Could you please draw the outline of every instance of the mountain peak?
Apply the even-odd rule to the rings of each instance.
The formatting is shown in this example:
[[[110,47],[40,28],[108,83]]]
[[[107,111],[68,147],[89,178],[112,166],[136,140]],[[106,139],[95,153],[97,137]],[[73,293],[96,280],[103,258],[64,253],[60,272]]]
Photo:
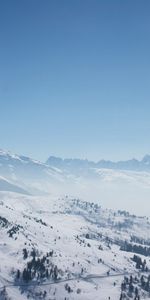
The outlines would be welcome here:
[[[150,155],[148,154],[147,154],[143,157],[142,162],[145,164],[150,164]]]

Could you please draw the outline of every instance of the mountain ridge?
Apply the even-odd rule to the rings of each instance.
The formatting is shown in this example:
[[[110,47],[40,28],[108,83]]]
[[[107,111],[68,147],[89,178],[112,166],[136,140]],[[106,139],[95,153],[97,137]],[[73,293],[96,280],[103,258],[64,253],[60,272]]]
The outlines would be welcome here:
[[[137,160],[132,160],[132,169],[130,161],[126,164],[112,166],[111,163],[104,163],[96,165],[94,162],[89,163],[88,160],[72,159],[68,159],[64,161],[61,159],[53,158],[49,165],[31,159],[24,156],[12,154],[1,150],[0,153],[0,176],[4,178],[14,185],[33,195],[69,195],[90,201],[91,199],[97,203],[97,202],[101,201],[103,205],[114,208],[119,207],[123,209],[127,206],[130,211],[132,209],[138,213],[141,212],[141,202],[146,204],[150,196],[150,175],[149,156],[145,156],[139,164],[141,164],[140,168],[134,167],[134,164],[137,165]],[[6,182],[2,182],[3,184],[2,188],[6,190],[10,187],[13,192],[14,187],[10,185],[7,189]],[[142,213],[148,213],[142,204]]]
[[[79,158],[71,159],[73,158],[67,159],[63,159],[59,157],[51,156],[47,159],[46,164],[53,166],[63,168],[80,167],[90,167],[101,168],[123,170],[143,171],[150,171],[150,155],[148,154],[146,154],[142,159],[142,160],[135,159],[135,158],[127,160],[121,160],[116,162],[109,160],[105,160],[103,159],[96,162],[86,159],[77,159]]]
[[[50,167],[48,166],[55,167],[59,167],[61,168],[65,166],[70,167],[68,166],[81,167],[94,167],[99,168],[128,170],[139,171],[150,171],[150,155],[148,154],[147,154],[140,160],[133,158],[126,160],[121,160],[115,161],[111,160],[101,159],[97,161],[93,161],[88,159],[72,158],[63,158],[56,156],[49,156],[49,158],[44,162],[28,157],[30,156],[23,155],[19,155],[6,150],[0,149],[0,162],[1,164],[1,159],[5,159],[7,162],[9,159],[13,159],[17,161],[21,161],[25,164],[31,163],[45,167]]]

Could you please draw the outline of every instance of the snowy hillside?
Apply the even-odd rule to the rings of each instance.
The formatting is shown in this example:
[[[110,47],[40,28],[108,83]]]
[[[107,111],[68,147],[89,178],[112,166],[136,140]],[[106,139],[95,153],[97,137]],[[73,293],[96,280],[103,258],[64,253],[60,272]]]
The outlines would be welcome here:
[[[98,299],[102,300],[141,299],[148,299],[150,294],[150,220],[149,215],[150,179],[150,172],[113,169],[89,165],[86,160],[81,164],[77,159],[74,163],[74,168],[64,166],[61,161],[50,165],[22,156],[15,155],[1,150],[0,155],[0,300],[23,300],[27,299],[66,300],[85,300]]]
[[[27,299],[54,299],[58,300],[73,299],[87,300],[96,299],[104,300],[109,299],[113,300],[126,299],[138,291],[139,299],[148,299],[149,291],[147,287],[150,271],[150,220],[145,217],[138,217],[131,215],[125,211],[115,211],[102,209],[100,205],[66,197],[62,198],[29,196],[16,193],[6,192],[0,192],[0,299],[24,300]],[[127,298],[121,298],[124,294]]]
[[[20,187],[12,183],[6,179],[2,177],[0,177],[0,191],[10,191],[18,193],[27,194],[28,194],[28,192],[24,190]]]

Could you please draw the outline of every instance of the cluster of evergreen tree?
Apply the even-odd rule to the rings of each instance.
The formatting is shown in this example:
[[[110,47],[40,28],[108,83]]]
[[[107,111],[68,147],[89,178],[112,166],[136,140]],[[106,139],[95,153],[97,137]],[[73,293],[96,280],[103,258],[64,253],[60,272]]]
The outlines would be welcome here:
[[[119,230],[121,230],[127,228],[132,228],[133,224],[133,221],[129,219],[124,219],[124,221],[115,223],[114,225],[113,223],[114,227],[115,228]]]
[[[41,219],[34,218],[34,219],[36,222],[41,224],[45,226],[49,226]]]
[[[92,202],[92,203],[85,201],[81,201],[78,199],[74,199],[72,202],[73,206],[81,208],[83,210],[84,210],[97,213],[98,212],[100,211],[101,207],[100,205],[99,207],[99,205]]]
[[[150,293],[150,275],[148,276],[141,275],[140,278],[134,277],[131,275],[129,278],[125,276],[124,279],[124,280],[121,285],[121,291],[120,300],[127,299],[128,299],[128,297],[132,298],[135,300],[140,300],[140,289],[144,290],[145,292]]]
[[[44,255],[42,258],[36,257],[36,252],[34,249],[31,253],[32,259],[28,262],[27,263],[26,267],[24,268],[22,272],[19,270],[17,270],[16,279],[18,280],[22,280],[27,283],[33,280],[34,279],[40,280],[46,278],[50,278],[54,280],[56,280],[58,279],[59,271],[58,267],[50,262],[50,257],[54,256],[53,255],[53,251],[48,252],[45,257]],[[26,249],[23,249],[23,252],[24,258],[25,260],[28,256],[28,253]]]
[[[5,217],[1,217],[0,215],[0,226],[3,227],[8,227],[9,223],[7,219]]]
[[[131,242],[136,243],[143,245],[145,245],[150,246],[150,240],[147,240],[140,238],[136,236],[131,236]]]
[[[141,285],[142,289],[143,289],[148,292],[150,292],[150,274],[146,279],[146,276],[145,278],[143,274],[140,279],[141,283]]]
[[[136,261],[136,268],[139,269],[141,269],[144,273],[144,271],[146,272],[150,271],[149,270],[146,264],[146,262],[145,258],[143,262],[141,258],[142,257],[136,256],[138,255],[134,255],[132,259],[135,263]]]
[[[132,274],[129,278],[125,276],[124,279],[124,280],[121,285],[121,292],[120,299],[118,300],[129,299],[128,297],[131,297],[135,299],[133,300],[140,300],[139,290],[137,286],[138,281],[137,277],[133,278]]]
[[[15,225],[7,231],[7,233],[10,235],[8,236],[12,238],[14,234],[17,234],[15,233],[19,232],[20,229],[23,229],[23,227],[19,225]]]
[[[119,215],[123,216],[128,217],[130,216],[129,212],[128,212],[124,210],[119,210],[117,211]]]
[[[1,290],[0,291],[0,300],[11,300],[8,296],[6,289],[6,287],[5,287]]]
[[[146,247],[146,246],[144,247],[140,245],[134,244],[134,245],[130,243],[126,242],[125,242],[121,245],[120,250],[130,252],[132,252],[146,256],[150,256],[150,247]]]
[[[67,282],[65,285],[65,291],[66,289],[68,293],[74,292],[73,291],[69,285],[68,284]]]
[[[123,216],[129,218],[135,219],[136,217],[136,215],[132,214],[131,214],[127,211],[123,210],[119,210],[117,211],[120,216]]]

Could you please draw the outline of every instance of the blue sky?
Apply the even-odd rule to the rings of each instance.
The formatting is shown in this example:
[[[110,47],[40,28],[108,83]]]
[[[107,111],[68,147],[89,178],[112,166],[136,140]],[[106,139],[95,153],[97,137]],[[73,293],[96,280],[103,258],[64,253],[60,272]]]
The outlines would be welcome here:
[[[65,157],[78,157],[96,160],[103,158],[116,160],[134,157],[140,158],[146,153],[150,153],[150,54],[150,0],[125,0],[75,0],[1,0],[0,5],[0,147],[9,150],[36,158],[44,161],[50,155]]]

